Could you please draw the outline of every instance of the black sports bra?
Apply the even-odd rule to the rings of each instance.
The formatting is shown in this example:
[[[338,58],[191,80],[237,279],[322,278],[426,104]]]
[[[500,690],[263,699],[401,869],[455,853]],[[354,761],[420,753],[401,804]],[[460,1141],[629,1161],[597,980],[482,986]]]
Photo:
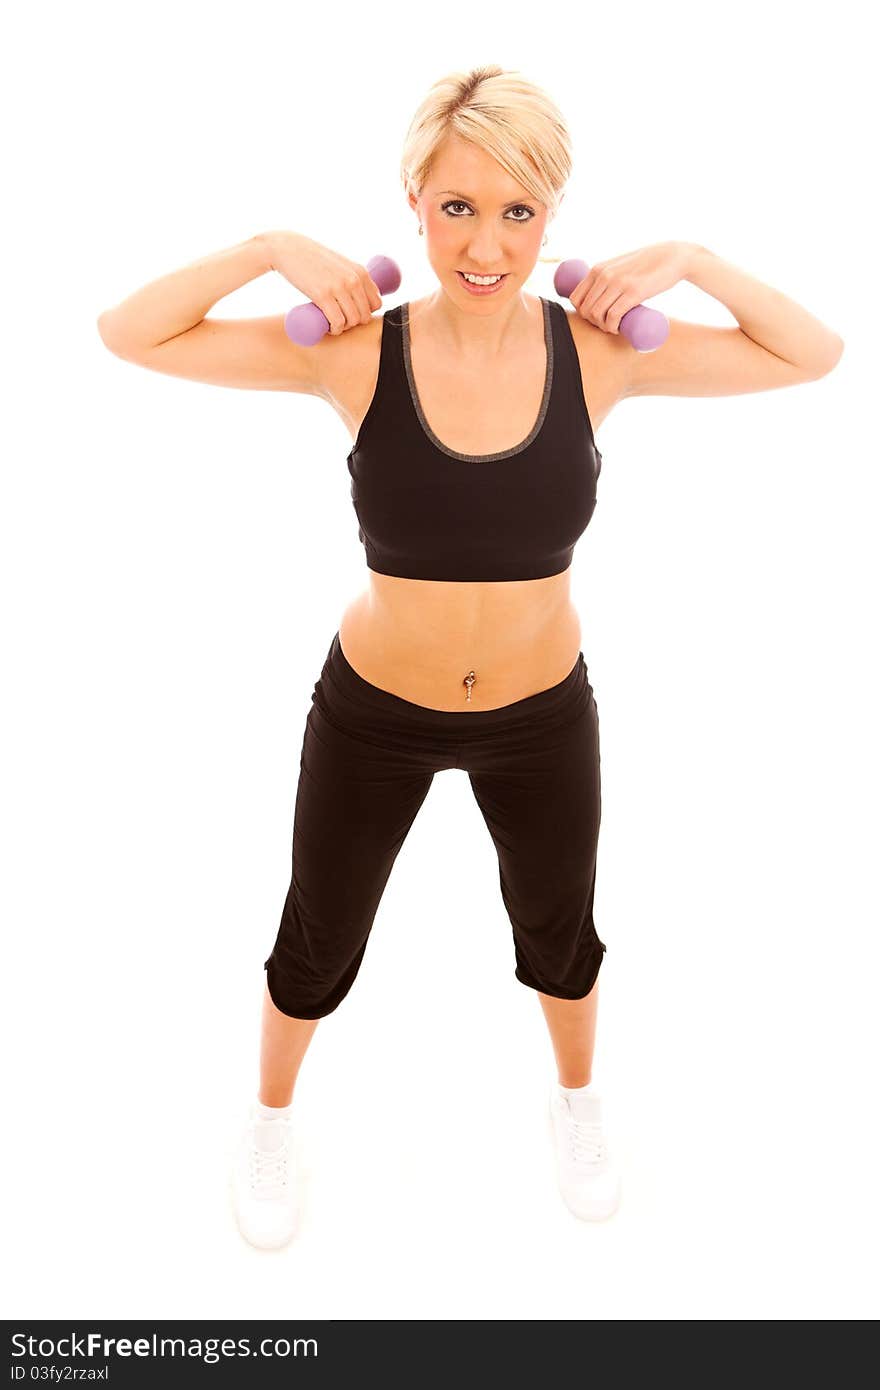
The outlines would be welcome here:
[[[422,411],[412,370],[407,301],[383,313],[379,371],[374,394],[348,457],[352,499],[369,569],[392,576],[427,580],[492,582],[544,578],[569,568],[575,544],[588,525],[595,507],[601,462],[583,392],[578,355],[565,310],[559,302],[542,298],[547,364],[544,390],[536,422],[524,440],[511,448],[489,455],[469,455],[450,449],[435,436]]]

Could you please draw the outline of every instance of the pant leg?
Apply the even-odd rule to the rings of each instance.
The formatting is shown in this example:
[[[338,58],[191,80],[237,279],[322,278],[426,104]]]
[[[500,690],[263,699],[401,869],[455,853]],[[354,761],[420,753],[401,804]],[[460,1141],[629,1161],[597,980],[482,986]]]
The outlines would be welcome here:
[[[306,722],[294,816],[291,880],[273,950],[265,965],[269,993],[278,1010],[293,1017],[312,1019],[326,1016],[338,1006],[351,987],[362,962],[373,921],[395,859],[433,780],[433,770],[406,750],[397,758],[393,748],[347,733],[330,711],[313,704]]]
[[[476,756],[468,774],[476,799],[493,840],[498,858],[501,893],[513,930],[517,978],[526,985],[557,998],[576,999],[588,995],[596,980],[606,947],[597,934],[593,914],[601,801],[598,712],[590,687],[574,701],[574,710],[560,728],[538,729],[532,739],[515,729],[488,754]]]

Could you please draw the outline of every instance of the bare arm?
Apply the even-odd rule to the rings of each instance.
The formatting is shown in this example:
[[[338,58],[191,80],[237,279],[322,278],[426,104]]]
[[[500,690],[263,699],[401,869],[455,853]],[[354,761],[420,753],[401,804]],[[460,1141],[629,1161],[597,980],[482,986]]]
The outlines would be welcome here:
[[[206,256],[150,282],[99,316],[98,327],[104,342],[112,350],[135,353],[148,351],[184,333],[201,322],[217,301],[247,283],[272,269],[267,245],[262,233],[243,242]]]
[[[208,313],[216,301],[263,273],[283,267],[284,278],[293,286],[301,257],[305,269],[310,255],[321,263],[337,256],[297,232],[261,233],[237,245],[206,256],[145,285],[99,317],[98,328],[105,346],[116,356],[128,362],[157,372],[226,388],[288,391],[323,396],[337,371],[340,358],[347,360],[350,341],[347,333],[329,334],[313,348],[297,345],[287,337],[284,312],[256,318],[222,318]],[[365,287],[358,292],[364,303],[344,300],[353,317],[364,312],[369,320],[371,300]],[[327,306],[335,321],[346,322],[338,300]],[[373,299],[382,304],[374,286]]]
[[[656,353],[634,353],[625,339],[616,334],[606,334],[611,354],[616,361],[620,396],[648,395],[719,396],[769,390],[813,381],[829,373],[838,362],[845,347],[841,337],[795,301],[701,246],[692,244],[689,268],[683,277],[726,305],[738,322],[738,326],[712,326],[670,318],[669,338]]]
[[[724,304],[737,320],[741,331],[755,344],[797,370],[818,376],[826,374],[837,364],[845,347],[842,338],[805,308],[777,289],[764,283],[741,268],[713,253],[706,247],[696,246],[688,272],[684,278]]]

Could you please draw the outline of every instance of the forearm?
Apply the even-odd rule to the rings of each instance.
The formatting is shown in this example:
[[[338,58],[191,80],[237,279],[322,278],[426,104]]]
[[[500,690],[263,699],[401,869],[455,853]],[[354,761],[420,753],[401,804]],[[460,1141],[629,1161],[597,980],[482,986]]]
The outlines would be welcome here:
[[[743,332],[754,341],[784,360],[808,370],[826,371],[835,365],[843,350],[843,339],[801,306],[778,290],[764,283],[702,246],[696,245],[690,267],[684,278],[724,304],[734,316]]]
[[[241,243],[206,256],[150,282],[101,315],[98,320],[99,331],[106,344],[124,344],[128,347],[150,348],[182,333],[201,321],[218,300],[271,269],[267,245],[261,233]]]

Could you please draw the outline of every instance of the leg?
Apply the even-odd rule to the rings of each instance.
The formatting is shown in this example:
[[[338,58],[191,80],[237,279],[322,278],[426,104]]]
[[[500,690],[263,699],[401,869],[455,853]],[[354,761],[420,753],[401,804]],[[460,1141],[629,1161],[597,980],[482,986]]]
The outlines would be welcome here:
[[[589,994],[581,1000],[564,1000],[538,992],[538,996],[550,1034],[556,1060],[559,1084],[572,1088],[588,1085],[592,1078],[592,1064],[595,1042],[598,995],[598,979]]]
[[[318,1019],[301,1020],[288,1016],[275,1007],[264,980],[260,1065],[261,1079],[258,1099],[267,1106],[280,1107],[290,1104],[300,1066],[319,1021]]]
[[[268,960],[263,1012],[260,1097],[264,1104],[282,1105],[290,1102],[298,1071],[319,1020],[338,1007],[352,985],[362,963],[373,921],[396,856],[432,783],[433,772],[418,766],[412,755],[396,757],[394,747],[356,738],[315,705],[309,713],[303,744],[294,818],[291,879],[274,947]]]
[[[514,728],[506,740],[496,739],[490,751],[476,750],[468,773],[473,791],[497,851],[502,897],[513,929],[517,979],[548,999],[544,1006],[554,1021],[553,1032],[559,1066],[582,1071],[591,1065],[596,1000],[593,993],[605,949],[595,929],[593,911],[601,801],[598,715],[592,692],[585,680],[572,690],[570,709],[543,726],[536,719],[534,731]]]

